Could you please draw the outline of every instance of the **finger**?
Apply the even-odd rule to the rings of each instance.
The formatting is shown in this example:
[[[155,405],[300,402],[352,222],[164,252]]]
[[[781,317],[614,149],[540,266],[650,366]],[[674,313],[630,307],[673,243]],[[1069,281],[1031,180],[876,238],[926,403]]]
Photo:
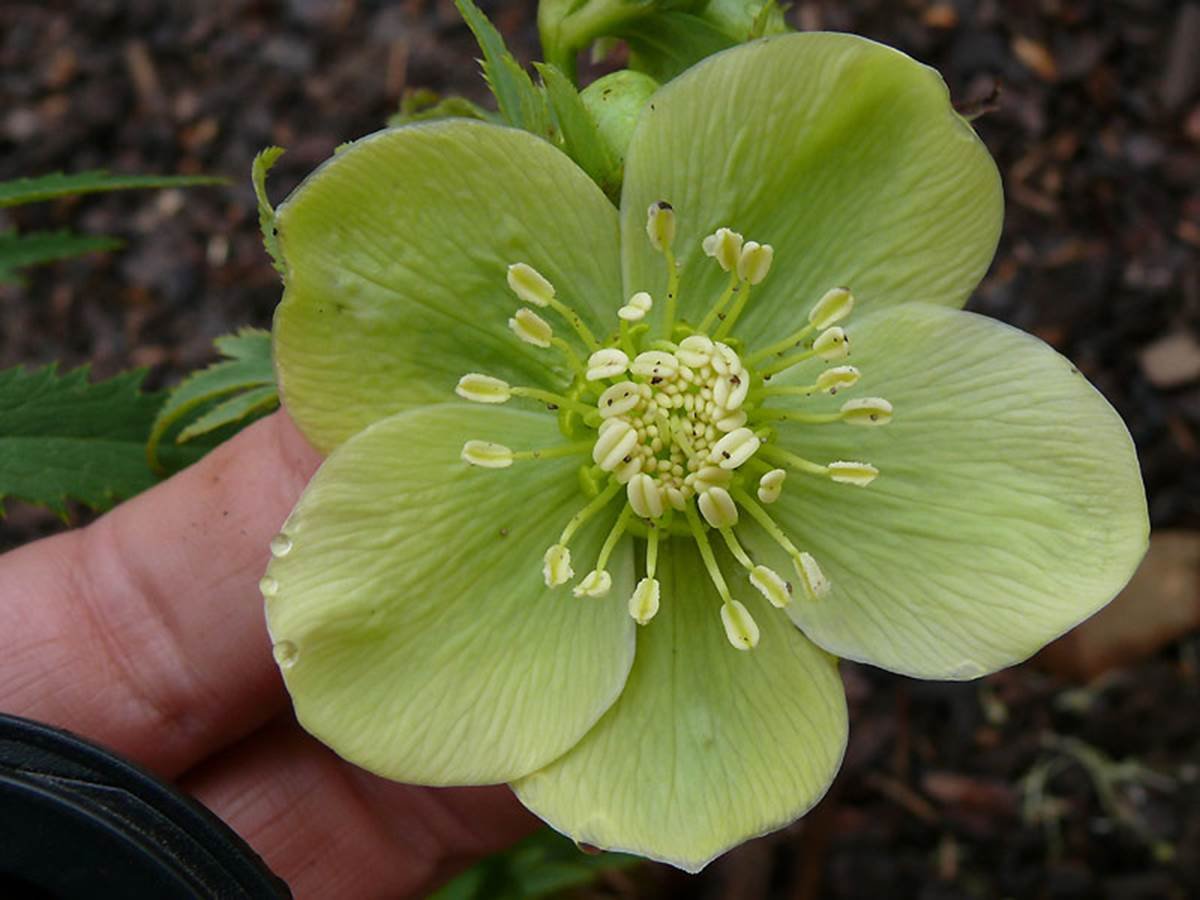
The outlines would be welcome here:
[[[242,835],[274,871],[288,882],[297,899],[334,897],[381,898],[424,897],[434,887],[477,858],[500,849],[533,830],[539,824],[505,786],[448,789],[410,786],[381,780],[347,764],[302,731],[289,715],[220,755],[184,779],[183,786]]]
[[[268,546],[320,459],[284,414],[276,414],[250,427],[187,470],[110,512],[87,528],[39,541],[0,557],[0,708],[69,728],[108,745],[166,775],[175,774],[263,723],[284,706],[284,693],[271,655],[257,583],[268,561]]]

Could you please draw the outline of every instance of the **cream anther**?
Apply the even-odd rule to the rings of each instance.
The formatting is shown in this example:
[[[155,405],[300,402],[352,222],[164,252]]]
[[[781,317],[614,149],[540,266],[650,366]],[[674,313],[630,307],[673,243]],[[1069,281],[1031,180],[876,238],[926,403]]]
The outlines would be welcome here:
[[[636,474],[627,484],[627,495],[628,501],[635,514],[642,518],[653,519],[660,517],[664,511],[663,494],[653,478],[646,473]]]
[[[628,462],[623,460],[613,471],[613,475],[620,484],[628,484],[630,480],[642,470],[643,464],[643,458],[640,454],[629,457]]]
[[[625,420],[614,418],[606,421],[599,431],[592,453],[594,462],[606,471],[613,471],[631,453],[638,443],[638,435],[636,429]]]
[[[737,524],[738,518],[738,508],[728,491],[724,487],[712,486],[698,496],[698,506],[701,513],[710,526],[717,528],[731,527]]]
[[[744,409],[737,409],[718,419],[714,423],[719,431],[726,433],[731,432],[743,426],[746,422],[748,417]]]
[[[741,254],[744,240],[742,235],[723,227],[702,240],[702,249],[706,255],[715,259],[724,271],[729,272],[736,270]]]
[[[511,396],[511,389],[508,383],[500,379],[477,373],[469,373],[461,377],[455,389],[457,395],[469,401],[481,403],[498,404],[505,403]]]
[[[703,335],[691,335],[681,341],[675,355],[682,364],[693,369],[697,369],[709,364],[714,347],[713,342],[707,337]]]
[[[716,486],[724,487],[729,485],[733,476],[733,471],[716,466],[709,465],[701,467],[693,474],[685,478],[685,485],[690,487],[698,493],[702,493]]]
[[[757,490],[757,495],[760,501],[766,504],[774,503],[780,496],[787,473],[784,469],[776,468],[766,473],[760,478]]]
[[[567,582],[575,574],[571,565],[571,555],[569,549],[561,544],[555,544],[548,548],[543,557],[543,573],[544,581],[547,587],[555,587]]]
[[[655,249],[661,251],[670,249],[676,234],[676,216],[671,204],[666,201],[658,201],[650,205],[648,209],[646,231],[651,244]]]
[[[865,487],[875,480],[879,473],[877,468],[867,463],[850,461],[834,461],[827,465],[829,476],[834,482],[856,485]]]
[[[821,372],[816,381],[815,388],[820,391],[832,394],[841,389],[848,388],[857,383],[860,377],[860,372],[854,366],[840,366],[828,368]]]
[[[640,625],[646,625],[658,612],[660,604],[660,585],[657,579],[648,577],[640,580],[629,601],[628,607],[630,616]]]
[[[715,341],[711,355],[711,364],[714,371],[719,375],[725,376],[732,375],[740,375],[744,370],[740,359],[734,350],[726,344]]]
[[[854,305],[854,297],[847,288],[835,288],[828,291],[812,308],[808,317],[811,324],[818,329],[825,329],[846,318],[850,313]]]
[[[848,400],[841,408],[841,417],[846,423],[867,426],[873,426],[884,425],[891,421],[893,414],[892,404],[883,398],[875,397]]]
[[[521,307],[508,321],[509,327],[520,340],[531,345],[543,348],[550,346],[553,335],[553,329],[549,324],[532,310],[526,307]]]
[[[552,284],[533,267],[522,262],[509,265],[507,271],[507,283],[511,290],[524,302],[543,307],[548,305],[555,296],[555,289]]]
[[[628,321],[640,321],[652,307],[652,298],[649,293],[642,291],[634,294],[625,305],[618,309],[618,316],[622,319]]]
[[[674,354],[661,351],[648,351],[640,354],[634,359],[630,367],[630,371],[637,375],[650,378],[666,378],[675,375],[679,366],[679,362]]]
[[[738,258],[737,269],[738,277],[751,285],[757,285],[766,277],[773,259],[773,247],[768,244],[760,244],[754,241],[746,241]]]
[[[785,608],[792,600],[791,586],[775,571],[763,565],[757,565],[750,572],[749,579],[752,585],[776,608]]]
[[[513,462],[513,450],[501,444],[476,440],[470,440],[465,443],[461,452],[461,458],[466,462],[472,465],[485,468],[505,468],[511,466]]]
[[[713,386],[713,400],[720,407],[731,412],[739,409],[747,396],[749,385],[749,378],[744,372],[740,375],[732,374],[718,378]]]
[[[728,640],[738,650],[749,650],[755,647],[759,641],[760,633],[758,626],[744,605],[737,600],[730,600],[722,605],[720,613]]]
[[[812,349],[815,354],[826,361],[836,361],[846,358],[849,353],[849,339],[842,328],[835,326],[822,332],[814,341]]]
[[[583,596],[598,597],[606,595],[611,588],[612,582],[610,573],[605,570],[592,570],[573,589],[574,596],[579,597]]]
[[[808,552],[800,552],[793,559],[794,567],[808,595],[814,599],[820,599],[828,594],[831,586],[815,559]]]
[[[709,458],[724,469],[735,469],[747,461],[757,451],[761,444],[760,439],[749,428],[741,427],[725,435],[713,445]]]
[[[628,381],[624,381],[611,386],[602,393],[597,403],[597,407],[602,417],[609,418],[616,416],[622,416],[634,409],[643,400],[636,384]]]
[[[588,380],[592,381],[615,377],[624,374],[629,368],[629,359],[626,353],[619,349],[610,347],[601,349],[591,354],[588,359],[586,376]]]

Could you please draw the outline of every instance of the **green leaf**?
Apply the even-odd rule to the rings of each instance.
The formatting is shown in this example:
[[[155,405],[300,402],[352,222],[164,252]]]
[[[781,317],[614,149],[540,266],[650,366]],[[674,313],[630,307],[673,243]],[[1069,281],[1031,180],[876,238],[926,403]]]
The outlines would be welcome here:
[[[114,175],[102,170],[96,170],[74,174],[54,173],[37,177],[23,178],[0,182],[0,208],[70,196],[127,189],[161,188],[224,184],[228,183],[226,178],[211,176],[170,176]]]
[[[86,367],[60,375],[53,365],[33,371],[15,368],[0,372],[0,503],[9,496],[65,514],[67,501],[76,501],[99,511],[152,485],[156,480],[141,451],[162,397],[140,392],[145,370],[131,371],[100,382],[90,384]]]
[[[564,74],[553,65],[537,63],[536,67],[541,77],[562,138],[563,149],[601,188],[614,203],[619,201],[621,178],[619,167],[601,136],[595,119],[581,100],[579,93]]]
[[[647,74],[664,84],[706,57],[735,45],[737,41],[703,18],[684,12],[670,11],[636,21],[621,29],[621,35],[630,48],[630,68]]]
[[[252,165],[252,180],[258,205],[259,223],[265,247],[271,258],[275,268],[281,275],[285,274],[284,262],[280,253],[275,225],[275,212],[269,201],[266,191],[266,178],[269,171],[285,151],[282,147],[272,146],[263,149],[256,156]]]
[[[466,98],[459,96],[442,97],[432,90],[421,88],[406,92],[401,102],[399,111],[387,120],[387,127],[398,127],[424,121],[447,118],[469,118],[500,123],[500,119],[496,114],[484,109]]]
[[[509,124],[546,138],[551,137],[553,132],[545,97],[537,88],[529,75],[508,50],[500,34],[472,0],[455,0],[455,4],[474,35],[485,56],[482,65],[485,78],[496,98],[501,115]]]
[[[505,851],[485,859],[433,894],[429,900],[534,900],[591,884],[604,872],[626,869],[639,864],[641,860],[631,855],[612,853],[586,854],[567,838],[549,829],[541,829]]]
[[[244,420],[273,406],[267,398],[268,393],[277,397],[270,354],[270,334],[264,331],[246,328],[233,335],[227,335],[215,341],[217,348],[227,359],[192,374],[171,391],[166,402],[161,407],[145,442],[144,456],[155,472],[163,473],[167,467],[160,457],[159,446],[166,434],[189,414],[203,410],[201,418],[177,437],[177,442],[182,443],[220,427]],[[253,395],[250,400],[230,399],[230,395],[245,392]]]
[[[17,234],[13,232],[0,232],[0,284],[20,282],[15,270],[24,267],[99,251],[107,251],[119,248],[123,242],[118,239],[103,236],[81,235],[62,230],[53,232],[45,231]]]

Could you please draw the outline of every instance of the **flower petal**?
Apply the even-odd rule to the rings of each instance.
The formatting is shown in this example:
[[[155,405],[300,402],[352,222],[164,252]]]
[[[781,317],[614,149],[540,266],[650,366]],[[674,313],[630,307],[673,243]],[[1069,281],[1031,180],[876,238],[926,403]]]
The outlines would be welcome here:
[[[351,144],[309,177],[278,209],[277,226],[286,268],[284,298],[276,313],[274,353],[285,405],[311,442],[325,453],[369,423],[408,408],[453,399],[454,382],[465,372],[480,371],[513,381],[549,386],[561,361],[556,352],[525,347],[508,329],[507,320],[521,304],[505,283],[508,264],[527,262],[549,279],[589,326],[609,325],[621,303],[615,210],[591,180],[556,148],[528,133],[468,120],[453,120],[383,131]],[[569,336],[567,323],[553,315],[550,324]]]
[[[702,254],[701,240],[722,225],[775,248],[770,275],[756,288],[734,334],[750,342],[802,324],[807,310],[830,288],[846,285],[867,308],[913,300],[960,306],[988,268],[1000,233],[1003,203],[998,169],[970,126],[952,108],[939,74],[895,50],[849,34],[796,34],[769,38],[713,56],[660,90],[643,113],[629,150],[622,203],[623,262],[626,292],[645,290],[660,298],[665,286],[664,263],[644,239],[645,211],[652,201],[668,200],[678,213],[675,249],[683,268],[679,315],[695,324],[723,289],[728,276]]]
[[[788,610],[810,638],[833,653],[918,677],[967,680],[1020,661],[1106,604],[1130,577],[1147,547],[1148,525],[1144,494],[1131,437],[1113,409],[1068,361],[1033,337],[982,316],[915,303],[867,317],[853,328],[854,363],[863,373],[851,396],[882,395],[894,405],[894,419],[883,428],[789,425],[779,429],[778,444],[814,461],[861,460],[875,465],[881,474],[865,489],[801,475],[790,478],[771,513],[799,547],[812,553],[833,585],[820,601],[798,597]],[[844,396],[806,403],[804,409],[837,409]],[[769,556],[769,542],[747,532],[746,545]],[[799,384],[814,375],[806,371],[788,375]]]
[[[300,724],[348,760],[388,778],[427,784],[475,784],[511,780],[549,762],[576,743],[618,696],[632,662],[635,627],[622,605],[572,597],[568,587],[549,591],[542,581],[542,555],[581,503],[577,458],[520,462],[502,471],[469,467],[458,456],[465,437],[481,436],[519,448],[563,442],[549,416],[507,409],[439,405],[408,411],[378,422],[340,446],[321,467],[285,525],[280,543],[291,548],[273,560],[266,575],[267,621]],[[615,507],[606,520],[587,525],[571,542],[577,561],[592,562],[615,516]],[[625,541],[610,563],[614,591],[629,593],[633,587],[630,544]]]
[[[677,538],[662,546],[658,574],[661,581],[661,607],[656,617],[639,630],[637,656],[625,690],[611,710],[575,748],[545,768],[512,785],[522,802],[560,831],[580,842],[637,853],[695,872],[733,845],[787,824],[807,811],[824,793],[839,766],[847,736],[847,711],[835,661],[815,646],[750,588],[743,573],[729,573],[735,591],[751,610],[762,633],[757,648],[742,653],[730,646],[720,619],[721,605],[693,543]]]

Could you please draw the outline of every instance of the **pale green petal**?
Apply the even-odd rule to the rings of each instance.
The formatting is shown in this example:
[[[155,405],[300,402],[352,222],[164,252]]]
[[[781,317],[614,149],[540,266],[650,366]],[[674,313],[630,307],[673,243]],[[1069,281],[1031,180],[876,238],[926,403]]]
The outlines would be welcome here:
[[[626,850],[696,872],[717,855],[748,838],[779,828],[803,814],[824,794],[840,763],[847,736],[847,711],[835,661],[797,632],[782,612],[769,606],[749,585],[743,572],[727,571],[734,594],[750,609],[762,632],[757,648],[739,652],[728,643],[720,618],[720,604],[693,543],[677,537],[662,547],[658,574],[662,583],[660,612],[648,625],[639,628],[637,657],[625,690],[613,708],[573,750],[543,769],[513,784],[521,801],[557,829],[576,840],[604,848]]]
[[[832,410],[851,397],[883,396],[894,405],[894,420],[884,427],[790,425],[780,429],[778,444],[814,461],[848,460],[872,462],[882,473],[865,489],[800,474],[789,474],[781,500],[769,508],[800,548],[811,551],[833,584],[832,593],[817,602],[800,597],[788,608],[807,635],[832,653],[922,678],[969,679],[1022,660],[1108,602],[1130,577],[1146,549],[1149,523],[1134,445],[1118,415],[1070,363],[1034,337],[974,314],[915,303],[851,322],[852,363],[862,371],[860,384],[836,397],[804,402],[803,409]],[[769,544],[746,530],[747,543],[763,554]],[[815,367],[789,377],[802,383],[820,369]]]
[[[573,746],[615,700],[626,679],[634,651],[633,625],[620,601],[573,597],[569,585],[550,591],[542,583],[542,554],[583,501],[577,475],[579,458],[518,463],[504,470],[472,468],[458,458],[464,438],[489,439],[519,449],[563,443],[550,416],[504,408],[471,408],[450,404],[412,410],[378,422],[340,446],[321,467],[282,530],[291,549],[272,561],[266,577],[267,619],[300,724],[345,758],[371,771],[401,781],[429,784],[468,784],[507,781],[545,764]],[[571,546],[580,576],[590,567],[617,510],[579,532]],[[618,547],[610,566],[615,598],[633,589],[630,542]]]
[[[286,268],[285,293],[275,318],[275,358],[285,405],[310,440],[325,452],[373,421],[414,406],[451,400],[458,376],[472,370],[544,387],[560,382],[561,359],[556,352],[523,345],[508,331],[507,320],[521,304],[506,286],[506,266],[525,261],[546,276],[589,325],[611,329],[621,302],[615,210],[591,180],[557,149],[527,133],[469,120],[452,120],[383,131],[351,144],[309,177],[278,210],[277,225]],[[546,311],[558,334],[574,338],[566,322]]]
[[[675,249],[683,267],[680,315],[695,324],[725,285],[726,274],[701,253],[700,239],[722,225],[775,248],[774,264],[733,334],[752,342],[801,323],[809,307],[830,287],[848,286],[867,308],[913,300],[961,306],[990,264],[1000,232],[1003,202],[997,168],[970,126],[952,108],[939,74],[897,51],[862,38],[841,34],[795,34],[764,39],[711,57],[662,89],[644,112],[628,153],[622,208],[623,258],[626,292],[645,289],[660,298],[665,286],[664,264],[644,238],[645,211],[652,201],[667,200],[675,206],[679,223]]]

